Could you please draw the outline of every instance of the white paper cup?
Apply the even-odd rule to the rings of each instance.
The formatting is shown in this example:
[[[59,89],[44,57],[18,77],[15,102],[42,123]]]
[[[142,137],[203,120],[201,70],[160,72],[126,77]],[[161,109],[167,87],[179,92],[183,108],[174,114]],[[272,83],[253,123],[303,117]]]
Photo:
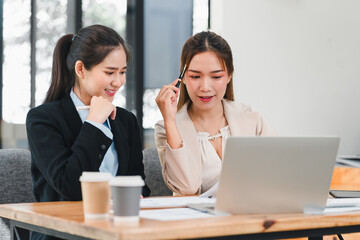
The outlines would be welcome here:
[[[113,177],[110,181],[111,190],[112,192],[113,202],[114,222],[138,222],[139,220],[140,198],[143,185],[144,187],[144,182],[141,176],[119,176]]]
[[[112,177],[111,173],[95,172],[83,172],[81,177],[80,177],[83,205],[85,219],[105,219],[109,217],[110,201],[110,189],[109,182]]]

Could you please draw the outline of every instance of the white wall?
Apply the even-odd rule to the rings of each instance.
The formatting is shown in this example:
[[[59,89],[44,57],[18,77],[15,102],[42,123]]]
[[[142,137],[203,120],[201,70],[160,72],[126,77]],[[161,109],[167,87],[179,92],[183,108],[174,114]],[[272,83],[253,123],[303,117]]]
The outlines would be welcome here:
[[[281,135],[339,135],[341,139],[339,154],[360,154],[360,1],[354,0],[211,0],[211,29],[223,36],[229,43],[233,51],[235,69],[234,82],[236,99],[257,108],[277,131]]]

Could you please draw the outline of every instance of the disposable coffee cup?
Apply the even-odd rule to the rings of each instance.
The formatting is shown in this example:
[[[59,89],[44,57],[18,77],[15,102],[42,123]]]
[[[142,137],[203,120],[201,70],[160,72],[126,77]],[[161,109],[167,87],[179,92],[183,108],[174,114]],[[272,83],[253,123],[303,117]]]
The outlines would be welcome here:
[[[139,220],[140,198],[143,185],[144,187],[144,182],[141,176],[119,176],[113,177],[110,181],[111,190],[112,192],[113,204],[114,222],[138,222]]]
[[[83,205],[85,219],[105,219],[109,217],[110,201],[110,196],[111,192],[110,189],[109,182],[112,177],[111,173],[99,172],[83,172],[81,177],[80,177]]]

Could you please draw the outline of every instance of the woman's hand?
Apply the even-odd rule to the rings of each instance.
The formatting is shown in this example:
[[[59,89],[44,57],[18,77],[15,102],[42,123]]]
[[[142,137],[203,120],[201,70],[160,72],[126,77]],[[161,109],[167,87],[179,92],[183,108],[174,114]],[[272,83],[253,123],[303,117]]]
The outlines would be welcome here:
[[[89,120],[97,122],[103,124],[109,116],[110,116],[112,120],[114,120],[116,115],[116,107],[110,102],[104,98],[103,97],[93,96],[91,100],[89,114],[87,120]]]
[[[178,149],[182,147],[182,139],[179,132],[176,124],[177,102],[177,98],[179,93],[179,89],[175,86],[179,79],[178,79],[169,85],[163,86],[155,100],[160,110],[164,120],[164,126],[165,128],[167,141],[170,147],[174,149]]]
[[[175,86],[179,79],[175,80],[175,81],[168,85],[163,86],[155,100],[160,110],[164,120],[164,122],[173,121],[175,121],[176,117],[177,107],[177,100],[179,92],[179,88]]]

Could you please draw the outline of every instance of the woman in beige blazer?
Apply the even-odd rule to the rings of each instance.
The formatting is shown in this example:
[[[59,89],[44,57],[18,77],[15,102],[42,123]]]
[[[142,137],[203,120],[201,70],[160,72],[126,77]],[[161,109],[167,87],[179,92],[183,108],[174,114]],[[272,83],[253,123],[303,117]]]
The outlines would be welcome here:
[[[185,76],[180,85],[180,89],[175,86],[179,79],[163,87],[156,98],[156,102],[164,118],[155,125],[155,139],[162,167],[163,178],[168,187],[177,195],[187,195],[200,194],[210,189],[218,182],[226,139],[230,136],[245,136],[276,135],[271,127],[265,122],[260,114],[249,106],[234,101],[233,86],[233,62],[231,49],[227,42],[219,35],[209,31],[199,33],[188,39],[182,50],[181,61],[181,69],[186,68]],[[179,102],[177,100],[180,91]]]

